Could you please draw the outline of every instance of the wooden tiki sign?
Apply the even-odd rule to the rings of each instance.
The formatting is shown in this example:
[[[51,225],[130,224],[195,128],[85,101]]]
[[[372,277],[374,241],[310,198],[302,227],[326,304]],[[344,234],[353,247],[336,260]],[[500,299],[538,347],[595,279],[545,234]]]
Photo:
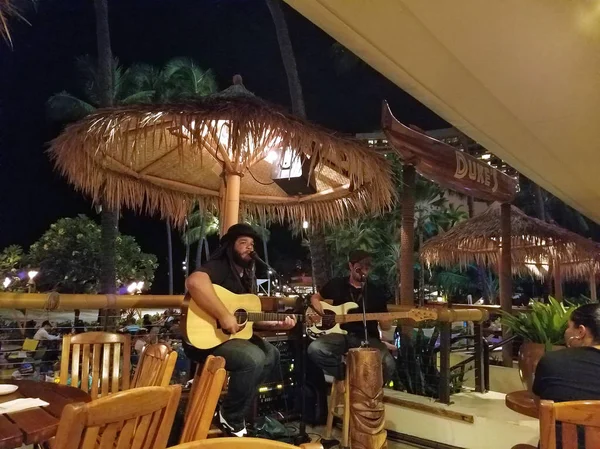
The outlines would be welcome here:
[[[350,403],[350,446],[354,449],[376,449],[387,448],[385,425],[385,415],[383,399],[383,388],[382,359],[379,350],[372,348],[354,348],[349,350],[347,356]]]
[[[384,101],[382,111],[382,128],[392,146],[406,163],[413,165],[420,174],[444,187],[484,200],[510,203],[515,197],[517,189],[517,181],[500,171],[480,160],[447,144],[408,127],[399,122],[393,115],[388,104]]]

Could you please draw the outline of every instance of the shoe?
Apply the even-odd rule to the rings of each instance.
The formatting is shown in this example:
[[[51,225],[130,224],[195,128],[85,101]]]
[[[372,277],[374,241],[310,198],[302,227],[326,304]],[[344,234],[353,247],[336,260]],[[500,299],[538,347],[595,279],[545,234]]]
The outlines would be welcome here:
[[[218,424],[221,429],[229,436],[238,437],[243,437],[247,435],[247,430],[244,422],[240,425],[232,425],[226,421],[219,409],[218,416]]]

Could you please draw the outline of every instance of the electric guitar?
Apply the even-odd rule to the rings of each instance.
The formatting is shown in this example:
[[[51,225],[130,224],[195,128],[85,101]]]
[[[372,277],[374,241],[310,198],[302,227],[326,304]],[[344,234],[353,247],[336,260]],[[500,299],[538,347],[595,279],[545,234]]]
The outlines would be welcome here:
[[[220,286],[213,284],[216,294],[225,306],[236,318],[239,325],[243,326],[237,334],[231,334],[221,329],[219,322],[205,311],[194,301],[189,293],[185,296],[182,308],[182,329],[184,337],[189,344],[200,349],[210,349],[232,339],[250,339],[253,334],[253,323],[263,321],[283,321],[286,316],[292,316],[301,321],[304,316],[287,313],[261,312],[261,301],[258,296],[251,294],[235,294]]]
[[[340,327],[340,324],[352,322],[358,322],[363,320],[363,313],[350,313],[348,312],[359,307],[358,303],[352,302],[348,302],[338,306],[332,306],[325,302],[321,302],[324,313],[323,317],[310,308],[306,311],[306,320],[311,323],[311,327],[307,328],[307,334],[310,338],[315,339],[323,335],[334,333],[347,334],[347,332]],[[414,309],[397,312],[373,313],[366,313],[366,321],[376,320],[381,321],[400,319],[411,319],[415,321],[424,321],[437,319],[437,311],[429,309]]]

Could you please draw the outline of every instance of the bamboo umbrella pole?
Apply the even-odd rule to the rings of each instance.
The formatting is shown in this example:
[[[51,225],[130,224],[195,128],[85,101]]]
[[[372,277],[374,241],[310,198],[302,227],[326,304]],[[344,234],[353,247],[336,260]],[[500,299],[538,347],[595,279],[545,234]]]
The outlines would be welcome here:
[[[500,298],[501,309],[508,313],[512,313],[512,281],[511,258],[511,205],[504,202],[501,206],[501,244],[500,253],[499,276]],[[502,346],[502,351],[503,365],[511,368],[513,364],[512,357],[512,343],[507,343]],[[509,337],[508,329],[503,326],[502,333],[503,340]]]
[[[561,265],[559,260],[555,260],[553,276],[554,276],[554,298],[559,301],[563,300],[562,277],[561,269]]]
[[[221,213],[223,226],[221,230],[223,236],[231,226],[238,223],[239,217],[240,191],[241,176],[238,174],[230,173],[226,175],[226,183],[224,207]]]

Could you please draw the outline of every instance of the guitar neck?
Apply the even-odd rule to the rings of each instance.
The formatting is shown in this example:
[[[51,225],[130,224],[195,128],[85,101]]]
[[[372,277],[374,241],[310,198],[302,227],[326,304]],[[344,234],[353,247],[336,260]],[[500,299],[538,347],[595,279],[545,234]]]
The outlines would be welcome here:
[[[397,319],[408,318],[414,318],[413,313],[409,311],[404,312],[397,312],[375,313],[366,313],[366,321],[385,321]],[[363,321],[363,313],[354,313],[356,314],[335,315],[335,323],[345,323]]]
[[[283,321],[287,316],[294,317],[299,320],[300,316],[299,315],[287,313],[269,312],[247,312],[248,321],[252,322],[269,321]]]

